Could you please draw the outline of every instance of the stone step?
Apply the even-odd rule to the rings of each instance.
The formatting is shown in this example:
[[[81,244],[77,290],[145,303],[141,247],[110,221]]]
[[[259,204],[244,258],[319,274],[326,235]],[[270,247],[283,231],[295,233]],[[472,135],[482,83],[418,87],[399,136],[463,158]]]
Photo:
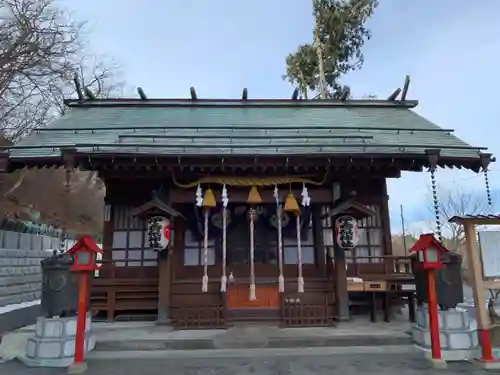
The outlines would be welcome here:
[[[126,351],[137,350],[141,351],[158,350],[190,350],[225,349],[286,348],[332,347],[365,346],[394,346],[401,345],[403,346],[412,345],[412,339],[408,335],[400,336],[364,336],[359,335],[355,336],[317,337],[279,337],[257,338],[253,337],[245,339],[228,338],[220,339],[207,338],[185,339],[151,339],[129,340],[114,340],[98,341],[96,351]]]

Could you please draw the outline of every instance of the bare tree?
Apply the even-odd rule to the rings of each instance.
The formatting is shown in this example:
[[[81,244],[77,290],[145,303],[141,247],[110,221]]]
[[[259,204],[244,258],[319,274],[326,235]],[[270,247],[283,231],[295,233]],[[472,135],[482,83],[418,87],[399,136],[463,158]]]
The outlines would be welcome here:
[[[76,72],[85,85],[92,87],[100,97],[113,95],[122,84],[115,81],[116,65],[108,65],[104,59],[84,59],[79,52],[84,50],[85,44],[81,36],[84,23],[72,20],[69,13],[57,6],[55,0],[0,0],[0,128],[8,139],[17,140],[35,128],[44,126],[55,117],[64,113],[62,99],[74,93],[73,79]]]
[[[89,87],[96,97],[109,97],[121,95],[124,81],[119,80],[119,70],[116,63],[103,57],[82,56],[81,51],[87,50],[83,36],[84,23],[73,20],[69,13],[60,7],[55,0],[0,0],[0,139],[1,143],[16,141],[34,129],[45,126],[50,121],[67,112],[62,100],[75,95],[75,74],[81,87]],[[75,172],[69,195],[64,188],[64,174],[61,170],[45,169],[40,170],[21,170],[5,177],[0,186],[0,213],[15,218],[38,221],[57,226],[68,226],[77,231],[99,232],[102,224],[103,185],[92,172]],[[43,185],[44,195],[38,192]]]
[[[488,205],[486,195],[482,196],[475,191],[467,191],[460,187],[449,189],[438,187],[438,213],[443,229],[446,244],[450,249],[457,251],[464,244],[465,238],[463,226],[447,222],[452,216],[461,216],[473,214],[485,214],[488,210]],[[434,205],[431,205],[430,210],[434,215],[435,212]],[[429,199],[430,203],[433,200]]]

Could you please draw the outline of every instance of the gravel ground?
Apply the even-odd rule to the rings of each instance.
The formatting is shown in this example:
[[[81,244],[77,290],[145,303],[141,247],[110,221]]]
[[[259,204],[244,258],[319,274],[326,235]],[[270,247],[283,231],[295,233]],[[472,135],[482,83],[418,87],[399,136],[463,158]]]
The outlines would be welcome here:
[[[349,375],[367,374],[372,375],[412,375],[437,374],[441,375],[464,374],[492,374],[467,363],[452,363],[447,370],[434,370],[429,365],[419,354],[411,354],[389,354],[377,355],[371,354],[320,356],[267,357],[263,356],[256,358],[200,358],[178,359],[150,359],[96,360],[88,362],[89,368],[85,375],[163,375],[167,373],[179,375],[247,375],[251,374],[262,375],[328,375],[336,374]],[[64,374],[66,369],[34,369],[28,368],[16,361],[12,361],[0,366],[0,374],[10,374],[21,375],[28,374],[47,375]]]

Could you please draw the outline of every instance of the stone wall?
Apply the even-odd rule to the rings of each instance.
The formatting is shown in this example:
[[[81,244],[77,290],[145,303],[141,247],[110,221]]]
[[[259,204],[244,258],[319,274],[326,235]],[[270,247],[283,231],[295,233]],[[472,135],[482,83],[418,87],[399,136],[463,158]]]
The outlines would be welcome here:
[[[44,258],[51,255],[51,249],[59,250],[60,246],[60,238],[44,235],[39,235],[31,233],[22,233],[4,230],[0,230],[0,308],[7,305],[16,304],[33,301],[39,299],[41,294],[41,272],[40,261]],[[67,241],[67,247],[72,246],[74,241]]]
[[[46,235],[39,235],[31,233],[22,233],[4,230],[0,230],[0,309],[7,305],[29,302],[40,299],[41,291],[41,270],[40,261],[44,258],[52,255],[52,250],[60,250],[60,238]],[[75,241],[71,239],[67,239],[65,248],[66,250],[70,248],[74,245]],[[98,275],[98,271],[96,271],[96,278]],[[103,247],[99,243],[98,247]]]
[[[40,261],[45,257],[51,253],[41,250],[0,249],[0,307],[12,304],[17,304],[31,301],[39,299],[41,294],[41,272]]]

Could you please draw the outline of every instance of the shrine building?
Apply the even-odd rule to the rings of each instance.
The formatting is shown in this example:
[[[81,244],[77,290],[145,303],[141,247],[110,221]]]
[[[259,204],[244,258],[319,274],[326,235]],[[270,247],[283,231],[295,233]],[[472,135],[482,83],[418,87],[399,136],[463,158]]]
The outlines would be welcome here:
[[[246,92],[241,99],[199,99],[192,88],[190,99],[148,99],[140,89],[141,99],[98,99],[94,97],[66,100],[67,113],[44,128],[37,129],[13,146],[6,146],[0,156],[0,172],[7,173],[20,168],[62,167],[67,169],[69,182],[75,169],[96,171],[106,186],[103,231],[103,263],[98,277],[92,281],[91,308],[112,320],[121,314],[157,314],[158,323],[169,323],[179,328],[204,327],[223,327],[239,321],[272,321],[287,326],[327,326],[338,320],[348,320],[358,307],[371,302],[370,292],[384,294],[382,306],[400,303],[397,292],[413,282],[409,258],[392,256],[387,187],[387,179],[400,177],[402,171],[429,172],[439,181],[439,168],[464,168],[478,172],[487,167],[492,157],[483,148],[470,146],[455,136],[452,129],[443,129],[414,112],[417,100],[298,100],[296,96],[283,100],[248,99]]]

